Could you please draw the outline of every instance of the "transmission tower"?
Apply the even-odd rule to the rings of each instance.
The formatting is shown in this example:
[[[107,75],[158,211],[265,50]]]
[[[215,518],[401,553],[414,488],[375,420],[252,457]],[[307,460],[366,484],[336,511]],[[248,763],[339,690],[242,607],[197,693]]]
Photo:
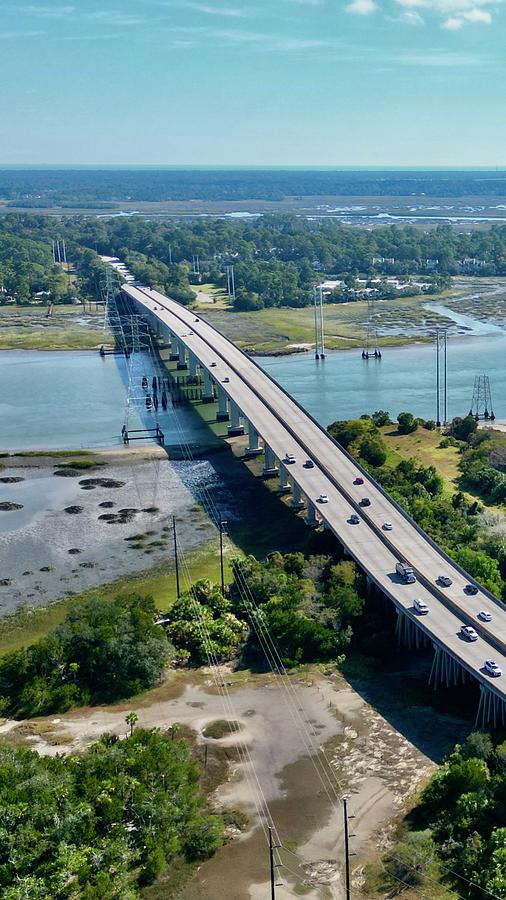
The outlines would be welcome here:
[[[364,347],[362,351],[362,358],[365,360],[372,359],[381,359],[382,355],[379,346],[377,326],[375,322],[374,303],[375,301],[368,297],[367,304],[367,318],[366,335]]]
[[[231,265],[226,266],[227,284],[227,289],[228,297],[231,302],[235,302],[235,284],[234,267],[235,266]]]
[[[448,419],[447,392],[447,329],[436,329],[436,423],[437,427],[447,423]]]
[[[483,420],[489,420],[493,421],[495,417],[492,406],[490,383],[489,375],[475,375],[473,396],[469,415],[474,417],[476,421]]]

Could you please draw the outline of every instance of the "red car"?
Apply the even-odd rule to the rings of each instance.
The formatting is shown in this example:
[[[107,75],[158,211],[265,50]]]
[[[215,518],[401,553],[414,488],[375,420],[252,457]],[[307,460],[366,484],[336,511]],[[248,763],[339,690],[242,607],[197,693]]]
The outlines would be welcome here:
[[[354,481],[354,485],[362,485],[364,484],[364,480],[361,476],[357,476]]]

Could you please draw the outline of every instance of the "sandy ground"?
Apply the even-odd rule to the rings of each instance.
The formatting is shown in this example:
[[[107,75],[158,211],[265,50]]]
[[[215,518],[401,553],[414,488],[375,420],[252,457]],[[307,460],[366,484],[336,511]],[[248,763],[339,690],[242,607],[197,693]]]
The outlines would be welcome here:
[[[132,708],[138,712],[140,726],[166,728],[177,721],[195,731],[200,742],[207,742],[202,733],[208,724],[222,718],[239,722],[240,732],[210,743],[228,748],[232,758],[228,781],[215,792],[215,805],[243,810],[249,823],[244,833],[236,832],[233,839],[212,859],[203,864],[181,895],[182,900],[263,900],[268,894],[268,864],[263,797],[268,804],[282,848],[277,854],[281,867],[278,872],[277,900],[292,897],[295,889],[311,900],[325,900],[342,895],[343,795],[348,796],[353,822],[353,885],[358,891],[363,881],[363,864],[387,846],[392,826],[421,782],[426,779],[440,755],[442,742],[455,733],[451,721],[423,708],[403,711],[406,724],[416,715],[421,728],[431,732],[432,748],[424,752],[391,725],[387,716],[374,709],[339,675],[293,673],[284,685],[278,677],[270,675],[251,676],[221,670],[217,687],[209,671],[172,673],[165,683],[139,700],[114,707],[89,709],[35,722],[55,729],[48,739],[36,735],[28,739],[28,745],[42,753],[79,752],[105,731],[126,734],[125,713]],[[0,726],[0,734],[14,733],[19,724],[11,721]]]
[[[0,483],[0,500],[14,502],[22,506],[19,510],[0,512],[0,615],[10,612],[25,604],[38,605],[159,565],[172,559],[171,534],[165,530],[172,526],[172,515],[176,516],[181,549],[189,553],[215,538],[215,530],[191,491],[192,482],[204,481],[215,474],[207,461],[170,461],[160,448],[136,448],[131,451],[113,451],[102,453],[96,458],[106,460],[107,465],[80,473],[75,477],[56,477],[57,465],[66,459],[14,457],[3,460],[5,468],[0,471],[0,478],[23,478],[18,483]],[[98,517],[126,508],[137,510],[130,521],[123,524],[112,524]],[[90,478],[106,478],[121,483],[121,487],[97,487],[87,491],[80,482]],[[143,549],[134,549],[126,538],[133,535],[150,532]],[[73,506],[82,507],[82,511],[74,514],[64,511]],[[144,512],[148,507],[157,507],[155,512]],[[162,540],[162,546],[148,546]],[[104,503],[113,504],[111,508],[100,506]]]

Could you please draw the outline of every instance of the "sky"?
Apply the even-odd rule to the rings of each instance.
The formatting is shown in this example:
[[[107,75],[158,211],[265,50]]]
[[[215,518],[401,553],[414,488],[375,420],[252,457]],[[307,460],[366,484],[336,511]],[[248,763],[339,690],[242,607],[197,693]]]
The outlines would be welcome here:
[[[0,164],[390,166],[504,166],[506,162],[506,0],[205,0],[34,0],[30,3],[1,1],[0,11]]]

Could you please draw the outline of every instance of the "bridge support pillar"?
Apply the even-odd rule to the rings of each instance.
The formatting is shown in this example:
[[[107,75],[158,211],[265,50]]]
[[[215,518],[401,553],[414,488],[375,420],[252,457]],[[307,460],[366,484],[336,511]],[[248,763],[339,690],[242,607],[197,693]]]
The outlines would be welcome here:
[[[235,402],[231,400],[230,403],[231,423],[228,428],[228,432],[229,436],[236,436],[244,434],[244,427],[241,423],[241,412],[238,406]]]
[[[187,350],[184,344],[180,341],[179,348],[179,360],[177,366],[177,370],[187,370]]]
[[[207,369],[204,369],[204,383],[202,399],[202,403],[213,403],[215,398],[214,397],[214,391],[213,384],[210,373]]]
[[[274,454],[272,450],[266,442],[264,446],[265,459],[263,471],[263,477],[271,477],[277,475],[278,471],[278,467],[276,465],[276,460]]]
[[[180,344],[178,339],[175,335],[171,335],[171,347],[170,358],[169,356],[170,361],[179,361],[180,355]]]
[[[197,377],[197,370],[198,362],[196,357],[189,351],[189,358],[188,362],[189,368],[189,376],[193,378]]]
[[[219,406],[217,414],[217,421],[228,421],[230,417],[228,409],[228,398],[225,392],[221,386],[218,386],[218,396]]]
[[[287,469],[284,465],[280,465],[279,474],[279,486],[278,491],[281,493],[288,493],[291,491],[291,487],[289,481]]]
[[[465,683],[468,677],[467,671],[461,666],[457,660],[434,643],[434,656],[429,679],[429,685],[433,686],[435,691],[440,684],[444,684],[448,687],[452,686],[457,686],[460,682]]]
[[[317,527],[319,523],[316,513],[316,507],[312,502],[308,500],[307,505],[307,513],[305,519],[306,524],[312,527]]]
[[[248,438],[249,436],[248,446],[246,450],[246,455],[251,456],[258,455],[262,452],[262,448],[259,443],[259,436],[257,431],[252,424],[248,420]]]
[[[495,729],[499,725],[505,726],[506,722],[506,705],[502,699],[490,688],[484,684],[480,684],[480,698],[475,725],[476,728],[485,729],[488,725],[492,724]]]
[[[292,508],[296,509],[300,509],[304,508],[306,504],[302,497],[301,489],[298,483],[294,481],[293,483],[292,500]]]

